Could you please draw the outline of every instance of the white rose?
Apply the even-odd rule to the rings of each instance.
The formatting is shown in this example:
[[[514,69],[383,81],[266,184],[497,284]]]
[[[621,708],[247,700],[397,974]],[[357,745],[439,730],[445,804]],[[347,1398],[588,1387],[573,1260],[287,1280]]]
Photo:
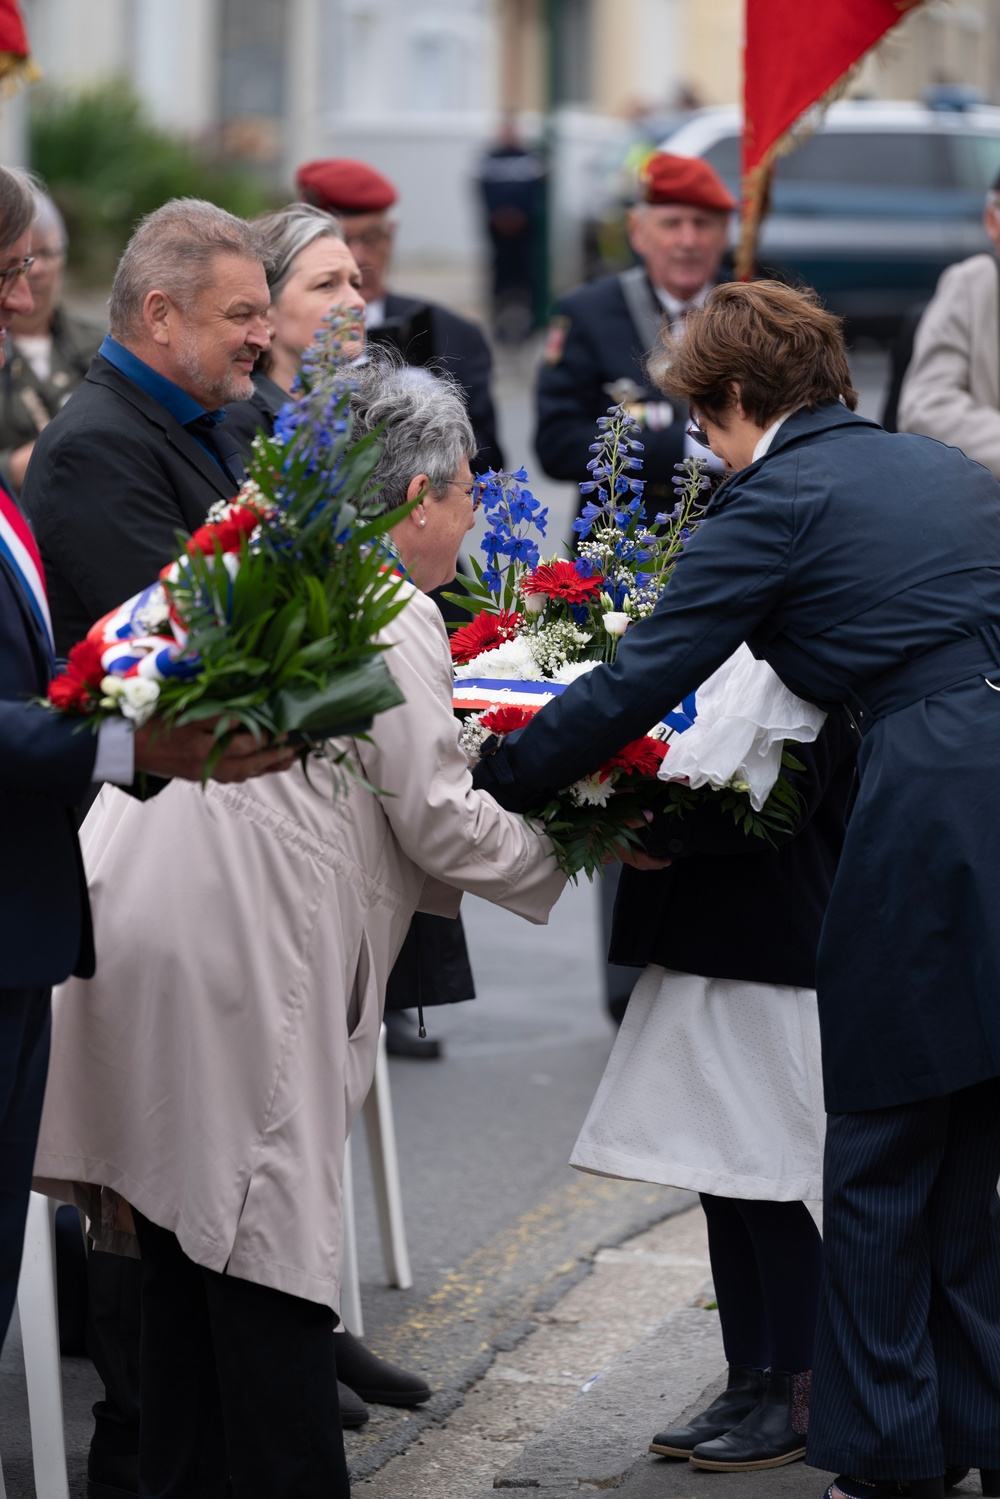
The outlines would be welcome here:
[[[630,616],[624,612],[610,611],[603,615],[603,625],[607,633],[613,636],[623,636],[630,623]]]
[[[536,615],[542,613],[548,601],[548,595],[544,593],[533,593],[523,597],[523,606],[526,613],[530,615]]]
[[[117,695],[122,714],[139,728],[153,715],[160,693],[158,682],[145,677],[133,676],[120,679],[120,687]]]
[[[109,674],[103,678],[100,685],[103,695],[107,698],[114,700],[120,696],[123,682],[122,678],[113,674]]]

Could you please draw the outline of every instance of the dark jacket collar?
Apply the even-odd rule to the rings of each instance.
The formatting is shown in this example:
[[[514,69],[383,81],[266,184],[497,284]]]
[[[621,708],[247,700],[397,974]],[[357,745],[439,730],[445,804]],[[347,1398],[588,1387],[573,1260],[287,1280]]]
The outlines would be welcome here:
[[[190,433],[154,398],[110,363],[99,353],[94,359],[85,377],[86,381],[107,387],[124,399],[149,421],[163,431],[169,444],[199,472],[223,498],[230,499],[233,493],[232,480],[223,471],[218,463],[204,450]]]
[[[820,433],[853,426],[867,426],[881,431],[878,423],[850,411],[842,402],[832,402],[818,407],[814,412],[804,409],[794,412],[780,427],[764,457],[756,462],[765,462],[770,455],[800,440],[814,437]]]
[[[705,511],[707,515],[723,507],[735,493],[739,492],[740,482],[745,476],[752,475],[775,453],[815,438],[820,435],[853,427],[868,427],[878,431],[882,430],[878,423],[852,412],[840,401],[821,405],[814,411],[801,409],[788,418],[777,431],[766,453],[745,468],[727,475],[713,494]]]
[[[265,373],[255,369],[251,377],[255,392],[251,398],[254,405],[269,416],[272,422],[284,405],[288,404],[292,398]]]

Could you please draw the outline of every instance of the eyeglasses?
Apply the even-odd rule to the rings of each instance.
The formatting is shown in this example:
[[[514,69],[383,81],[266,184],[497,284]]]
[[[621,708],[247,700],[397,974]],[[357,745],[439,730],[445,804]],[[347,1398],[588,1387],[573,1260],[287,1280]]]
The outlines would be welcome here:
[[[18,280],[28,272],[34,263],[35,257],[29,254],[18,264],[0,270],[0,301],[10,291]]]
[[[703,429],[694,422],[692,422],[686,427],[686,432],[696,443],[705,448],[711,448],[710,439]]]
[[[462,489],[471,502],[474,514],[481,505],[484,486],[482,480],[466,481],[457,481],[453,480],[449,486]]]
[[[32,259],[35,261],[51,261],[64,259],[66,255],[66,250],[62,248],[41,247],[33,251]]]

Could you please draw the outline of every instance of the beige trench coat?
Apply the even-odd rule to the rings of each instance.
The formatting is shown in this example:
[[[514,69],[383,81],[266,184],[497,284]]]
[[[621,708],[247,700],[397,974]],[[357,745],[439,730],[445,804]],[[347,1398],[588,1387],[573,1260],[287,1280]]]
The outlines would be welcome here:
[[[923,315],[915,337],[913,355],[900,391],[898,430],[922,434],[956,447],[1000,478],[1000,304],[996,256],[982,253],[943,271],[934,296]]]
[[[355,786],[333,804],[328,770],[312,771],[314,790],[299,768],[240,786],[173,784],[145,805],[106,787],[83,827],[83,842],[94,911],[98,964],[94,980],[69,980],[55,994],[52,1059],[35,1168],[37,1187],[67,1197],[72,1183],[97,1184],[120,1194],[152,1221],[176,1233],[185,1254],[204,1266],[339,1308],[344,1142],[372,1081],[386,979],[415,909],[455,915],[464,889],[542,924],[565,884],[545,839],[472,786],[451,708],[450,660],[445,632],[433,602],[416,593],[388,633],[395,642],[386,659],[407,700],[376,719],[369,744],[344,741],[370,781],[389,794],[380,798]]]

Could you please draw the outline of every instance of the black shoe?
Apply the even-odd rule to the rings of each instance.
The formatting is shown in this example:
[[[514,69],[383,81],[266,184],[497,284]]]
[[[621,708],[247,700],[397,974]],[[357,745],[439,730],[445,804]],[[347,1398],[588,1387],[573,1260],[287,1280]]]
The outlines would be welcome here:
[[[91,1450],[88,1456],[87,1471],[87,1499],[134,1499],[138,1494],[138,1454],[110,1454]]]
[[[980,1469],[981,1491],[984,1496],[1000,1496],[1000,1470],[984,1470]]]
[[[756,1408],[763,1396],[765,1387],[765,1371],[747,1366],[729,1365],[727,1388],[705,1411],[694,1417],[688,1425],[657,1433],[650,1444],[649,1451],[665,1456],[688,1458],[699,1443],[723,1435],[741,1422]]]
[[[970,1471],[968,1467],[951,1466],[946,1468],[944,1476],[944,1486],[946,1491],[956,1486],[967,1476]]]
[[[713,1440],[699,1442],[691,1454],[690,1460],[693,1466],[711,1471],[743,1471],[778,1467],[800,1460],[806,1453],[805,1435],[795,1431],[792,1424],[794,1383],[796,1376],[789,1372],[771,1369],[769,1373],[763,1398],[754,1410],[738,1425]]]
[[[370,1414],[363,1400],[351,1389],[338,1379],[338,1395],[340,1410],[341,1424],[346,1429],[357,1429],[364,1425],[370,1418]]]
[[[439,1039],[428,1037],[422,1038],[417,1035],[412,1023],[403,1011],[399,1011],[385,1012],[384,1019],[387,1029],[386,1045],[388,1054],[392,1056],[426,1060],[439,1059],[443,1054],[443,1046]]]
[[[431,1390],[422,1378],[376,1356],[361,1340],[345,1331],[335,1333],[335,1359],[338,1378],[365,1402],[393,1406],[416,1406],[430,1398]]]

